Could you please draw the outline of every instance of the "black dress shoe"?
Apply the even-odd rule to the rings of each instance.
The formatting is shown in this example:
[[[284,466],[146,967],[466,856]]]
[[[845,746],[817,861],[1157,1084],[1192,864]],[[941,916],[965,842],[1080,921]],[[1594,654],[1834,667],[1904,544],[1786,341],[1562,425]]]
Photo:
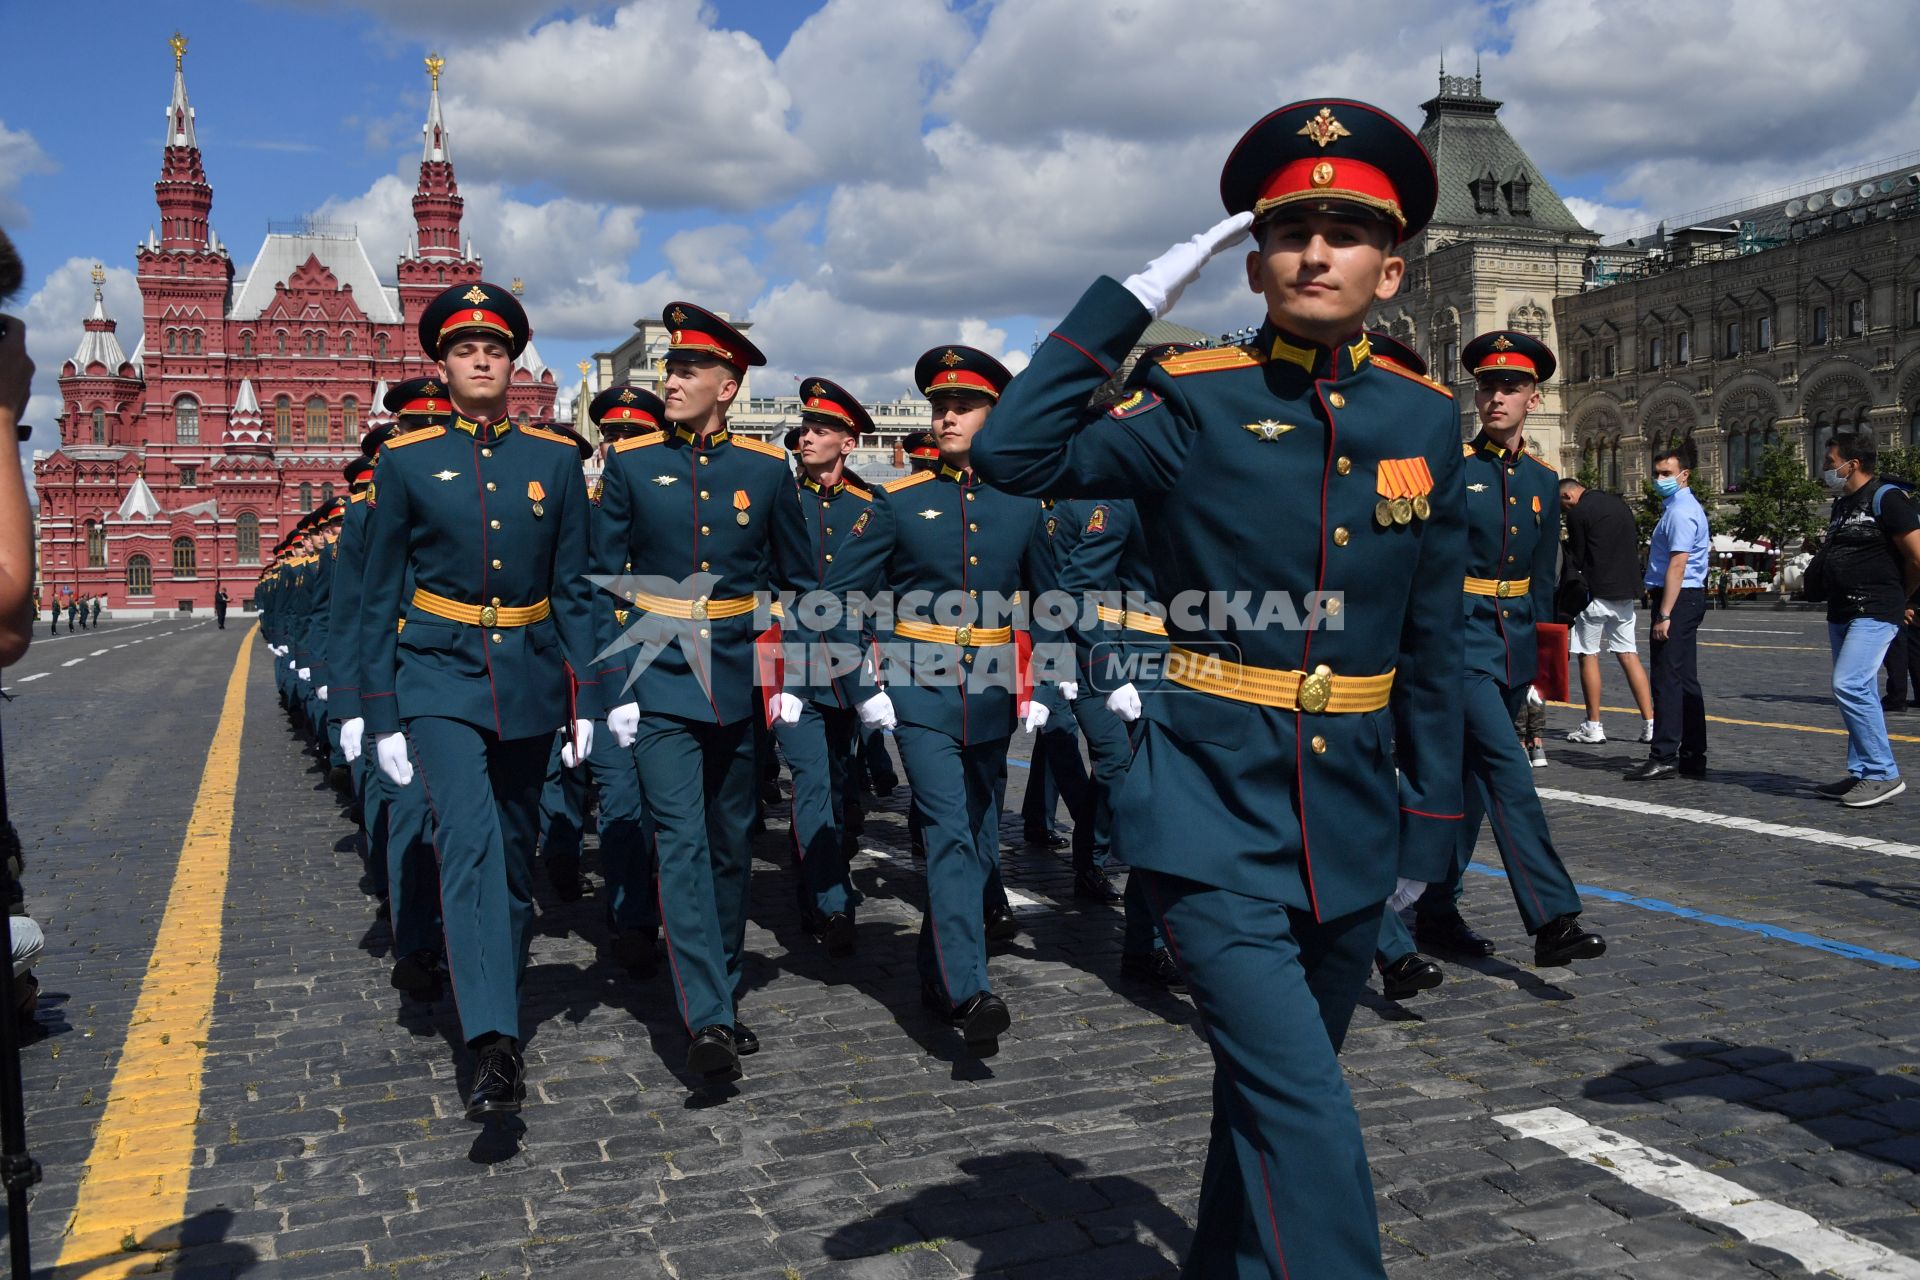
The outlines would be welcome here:
[[[513,1041],[503,1038],[481,1049],[466,1109],[466,1119],[480,1120],[490,1115],[514,1114],[520,1111],[525,1098],[524,1067],[521,1057]]]
[[[1441,954],[1449,954],[1471,958],[1482,958],[1494,955],[1496,948],[1494,942],[1470,928],[1457,912],[1430,918],[1416,916],[1414,932],[1415,941],[1425,950]]]
[[[1681,777],[1691,779],[1704,779],[1707,774],[1707,766],[1704,756],[1693,757],[1683,756],[1678,759],[1677,768]]]
[[[694,1036],[688,1052],[687,1068],[690,1073],[706,1076],[726,1074],[738,1068],[738,1055],[732,1029],[724,1024],[715,1024],[700,1029]]]
[[[344,765],[331,766],[328,775],[329,784],[337,790],[344,792],[349,792],[351,788],[352,775],[349,769]]]
[[[1023,843],[1030,848],[1057,849],[1066,847],[1070,844],[1070,840],[1056,832],[1045,831],[1023,833]]]
[[[1679,772],[1676,764],[1648,758],[1628,770],[1624,775],[1625,780],[1639,782],[1665,779],[1678,776]]]
[[[1096,868],[1077,872],[1073,885],[1073,897],[1078,900],[1108,903],[1120,901],[1122,895],[1111,883],[1104,872]]]
[[[1400,1001],[1441,985],[1445,974],[1434,962],[1417,952],[1412,952],[1382,969],[1383,990],[1387,999]]]
[[[1563,967],[1575,960],[1596,958],[1606,952],[1606,942],[1602,936],[1580,928],[1577,915],[1567,914],[1550,921],[1535,937],[1535,965],[1542,967]]]
[[[882,798],[890,797],[899,784],[897,778],[873,779],[872,784],[872,790],[875,795]]]
[[[831,957],[839,958],[853,955],[857,946],[857,938],[853,916],[847,912],[835,912],[827,917],[823,933],[827,954]]]
[[[609,953],[614,962],[624,968],[635,977],[645,979],[653,977],[657,971],[656,934],[650,930],[632,929],[615,927],[609,942]]]
[[[413,999],[427,1003],[437,1002],[443,993],[443,983],[436,953],[430,950],[419,950],[402,957],[395,962],[390,973],[390,986]]]
[[[1004,1001],[994,993],[982,991],[954,1008],[951,1015],[951,1020],[969,1046],[995,1044],[999,1037],[1009,1029],[1011,1024],[1010,1013]]]
[[[1120,972],[1124,978],[1153,985],[1171,992],[1186,993],[1189,989],[1167,947],[1159,947],[1145,954],[1123,953]]]
[[[580,874],[580,859],[577,852],[567,853],[545,853],[541,860],[544,864],[547,880],[556,898],[565,903],[577,902],[583,895],[583,887]]]
[[[984,914],[985,935],[989,941],[1009,941],[1020,933],[1020,926],[1008,903],[1001,901],[987,907]]]
[[[760,1047],[760,1042],[757,1036],[747,1025],[739,1021],[737,1015],[733,1028],[733,1039],[737,1054],[742,1057],[756,1053]]]

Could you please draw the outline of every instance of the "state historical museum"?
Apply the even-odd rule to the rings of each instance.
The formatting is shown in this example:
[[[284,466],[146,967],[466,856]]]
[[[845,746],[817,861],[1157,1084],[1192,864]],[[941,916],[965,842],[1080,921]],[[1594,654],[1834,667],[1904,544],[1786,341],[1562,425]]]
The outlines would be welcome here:
[[[380,403],[388,384],[435,371],[417,344],[416,319],[445,287],[482,278],[482,261],[459,237],[462,211],[438,95],[440,58],[427,59],[432,85],[410,245],[389,282],[379,278],[354,229],[306,225],[269,234],[242,279],[209,222],[213,193],[202,164],[183,72],[184,38],[174,37],[175,73],[156,197],[159,222],[136,251],[142,327],[131,358],[125,355],[98,288],[76,352],[61,368],[60,448],[37,462],[41,593],[103,594],[117,613],[207,608],[222,584],[237,603],[248,599],[264,556],[301,515],[345,488],[340,467],[357,452],[362,434],[385,417]],[[551,416],[556,382],[530,344],[515,363],[508,410],[521,423]]]

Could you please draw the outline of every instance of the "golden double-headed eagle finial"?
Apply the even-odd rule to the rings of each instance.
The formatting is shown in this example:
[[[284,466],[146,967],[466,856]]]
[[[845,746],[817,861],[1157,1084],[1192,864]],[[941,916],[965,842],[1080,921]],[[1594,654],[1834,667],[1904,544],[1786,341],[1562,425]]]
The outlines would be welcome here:
[[[90,277],[93,284],[98,288],[103,284],[106,277],[103,264],[96,262],[93,266]]]
[[[182,34],[176,30],[172,35],[168,42],[174,54],[177,71],[182,69],[184,54],[188,46],[188,39]]]
[[[433,89],[437,91],[440,74],[445,65],[445,59],[436,52],[430,52],[424,60],[425,65],[430,75]]]

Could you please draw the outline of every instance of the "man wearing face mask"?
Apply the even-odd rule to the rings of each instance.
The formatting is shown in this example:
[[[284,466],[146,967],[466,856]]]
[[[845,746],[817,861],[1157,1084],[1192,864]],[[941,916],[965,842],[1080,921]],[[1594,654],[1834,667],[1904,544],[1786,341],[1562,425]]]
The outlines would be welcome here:
[[[1829,634],[1833,657],[1832,690],[1848,733],[1847,776],[1814,789],[1817,794],[1852,807],[1872,807],[1906,790],[1893,757],[1877,687],[1877,674],[1890,642],[1904,621],[1907,600],[1920,585],[1920,515],[1906,490],[1876,478],[1877,450],[1870,433],[1838,433],[1828,442],[1823,480],[1836,494],[1819,566],[1826,585]]]
[[[1653,534],[1644,581],[1653,611],[1650,661],[1655,730],[1649,756],[1624,774],[1628,781],[1649,781],[1681,776],[1696,778],[1705,776],[1706,734],[1704,704],[1697,673],[1697,633],[1706,608],[1705,581],[1708,567],[1710,536],[1706,513],[1688,487],[1693,456],[1690,441],[1664,450],[1655,459],[1655,486],[1664,501],[1663,512]]]

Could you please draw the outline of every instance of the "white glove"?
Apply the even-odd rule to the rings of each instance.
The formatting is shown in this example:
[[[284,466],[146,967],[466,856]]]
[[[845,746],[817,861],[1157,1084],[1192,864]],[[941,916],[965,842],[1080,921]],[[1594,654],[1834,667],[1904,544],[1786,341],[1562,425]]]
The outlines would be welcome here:
[[[1078,695],[1078,682],[1067,681],[1069,682],[1061,682],[1058,686],[1065,700],[1070,703],[1076,700]]]
[[[318,686],[315,691],[317,699],[325,703],[328,699],[329,686]]]
[[[1142,712],[1142,702],[1136,686],[1130,682],[1114,690],[1106,699],[1107,708],[1125,722],[1132,723],[1139,718]]]
[[[297,669],[297,675],[302,681],[306,681],[310,680],[311,674],[310,668],[306,667],[301,667]]]
[[[869,729],[891,729],[897,727],[897,717],[891,700],[885,692],[881,691],[858,706],[857,712],[862,725]]]
[[[631,747],[636,739],[639,721],[639,709],[636,702],[621,705],[611,710],[607,717],[608,728],[613,735],[616,745],[624,749]]]
[[[573,731],[568,742],[562,746],[561,758],[564,768],[576,768],[589,757],[592,747],[593,726],[591,720],[575,720],[573,724]]]
[[[1535,686],[1529,683],[1526,691],[1527,705],[1531,708],[1539,709],[1545,705],[1545,701]]]
[[[1403,878],[1399,878],[1394,891],[1386,905],[1386,911],[1397,913],[1413,903],[1424,891],[1429,886],[1424,882]]]
[[[397,786],[405,787],[411,784],[414,772],[409,758],[407,742],[402,732],[389,732],[374,735],[374,747],[377,765],[384,777]]]
[[[298,668],[297,660],[289,659],[289,670],[297,672]]]
[[[1050,713],[1046,705],[1036,700],[1029,703],[1023,726],[1027,733],[1032,734],[1046,725],[1049,719]]]
[[[797,696],[784,692],[775,694],[771,702],[771,708],[775,722],[787,725],[797,724],[802,714],[803,704]]]
[[[355,717],[342,722],[340,743],[343,756],[350,763],[356,760],[362,754],[364,731],[364,718]]]
[[[1136,274],[1127,278],[1122,285],[1158,320],[1170,311],[1187,286],[1197,279],[1210,258],[1244,236],[1252,224],[1254,215],[1249,211],[1222,220],[1206,231],[1173,246]]]

